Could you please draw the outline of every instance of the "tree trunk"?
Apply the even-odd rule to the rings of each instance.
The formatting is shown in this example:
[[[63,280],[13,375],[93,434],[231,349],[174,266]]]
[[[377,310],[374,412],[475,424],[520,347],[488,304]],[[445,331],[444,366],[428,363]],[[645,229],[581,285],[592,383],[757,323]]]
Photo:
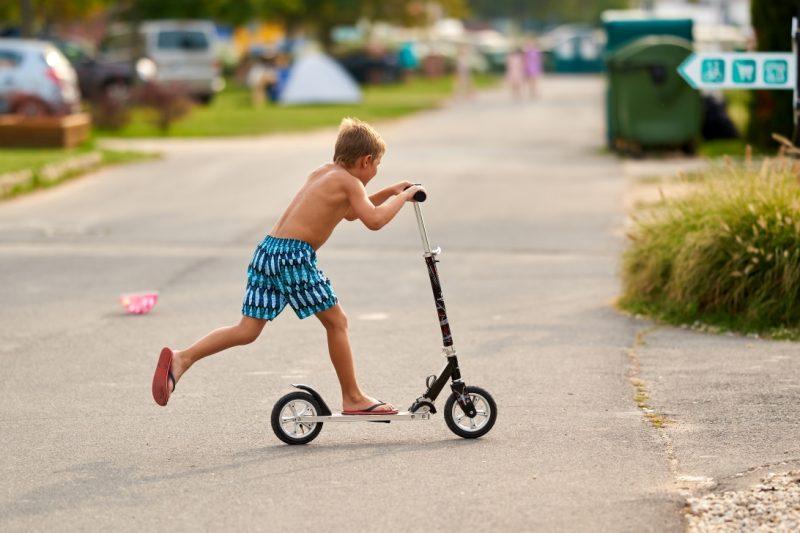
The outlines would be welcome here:
[[[28,38],[33,36],[34,14],[31,0],[20,0],[21,30],[22,36]]]
[[[748,140],[757,147],[768,148],[777,146],[770,136],[775,132],[791,139],[793,128],[792,92],[785,90],[779,91],[752,91],[750,103],[750,120],[748,130]],[[800,7],[800,0],[752,0],[751,8],[753,25],[756,33],[758,51],[767,52],[791,51],[791,18],[796,16]]]

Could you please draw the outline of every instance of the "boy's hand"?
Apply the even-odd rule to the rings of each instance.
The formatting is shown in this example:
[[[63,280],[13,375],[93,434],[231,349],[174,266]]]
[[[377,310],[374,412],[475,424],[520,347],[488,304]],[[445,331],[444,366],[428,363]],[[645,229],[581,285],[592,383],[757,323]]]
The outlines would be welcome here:
[[[406,181],[401,181],[394,186],[395,188],[395,194],[401,194],[405,189],[414,185],[412,182]]]
[[[425,191],[424,187],[417,185],[412,185],[403,192],[405,195],[405,201],[413,201],[414,194],[419,191]]]

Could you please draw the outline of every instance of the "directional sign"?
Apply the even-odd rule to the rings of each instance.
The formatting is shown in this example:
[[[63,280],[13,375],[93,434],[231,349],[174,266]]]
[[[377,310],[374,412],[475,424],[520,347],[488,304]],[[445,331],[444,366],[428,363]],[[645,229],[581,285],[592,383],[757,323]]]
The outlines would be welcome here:
[[[679,73],[694,89],[794,89],[796,73],[794,54],[788,53],[740,53],[725,52],[721,53],[693,53],[678,68]]]

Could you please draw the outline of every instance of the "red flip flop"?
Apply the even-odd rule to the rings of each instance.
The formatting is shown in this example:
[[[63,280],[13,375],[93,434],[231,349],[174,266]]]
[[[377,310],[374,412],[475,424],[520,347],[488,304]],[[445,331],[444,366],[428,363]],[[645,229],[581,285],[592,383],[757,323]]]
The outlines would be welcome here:
[[[387,404],[382,401],[362,410],[356,410],[342,411],[342,415],[391,415],[398,414],[398,410],[390,410],[374,411],[377,407]]]
[[[174,391],[176,383],[171,368],[173,353],[170,348],[166,347],[162,349],[159,357],[152,384],[152,391],[153,397],[156,403],[161,406],[165,406],[169,399],[171,392]],[[169,383],[170,379],[173,383],[171,390]]]

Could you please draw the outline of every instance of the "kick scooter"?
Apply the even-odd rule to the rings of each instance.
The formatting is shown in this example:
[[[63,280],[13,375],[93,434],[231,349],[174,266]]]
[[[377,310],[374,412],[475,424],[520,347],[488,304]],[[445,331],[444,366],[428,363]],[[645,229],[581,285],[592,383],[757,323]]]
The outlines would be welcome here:
[[[445,403],[443,416],[449,429],[461,438],[477,438],[489,432],[496,421],[497,409],[494,399],[486,390],[475,386],[467,386],[462,379],[447,316],[436,263],[441,252],[440,248],[431,249],[420,206],[426,199],[425,191],[418,191],[414,197],[414,208],[424,250],[424,256],[430,279],[443,339],[443,353],[447,361],[439,375],[427,376],[425,393],[416,399],[408,409],[394,414],[369,414],[347,415],[337,412],[332,412],[318,392],[308,385],[292,384],[298,390],[283,396],[274,406],[271,416],[271,424],[274,432],[279,439],[288,444],[307,444],[317,437],[325,423],[342,422],[377,422],[388,423],[396,421],[427,421],[436,413],[435,400],[450,380],[451,393]]]

